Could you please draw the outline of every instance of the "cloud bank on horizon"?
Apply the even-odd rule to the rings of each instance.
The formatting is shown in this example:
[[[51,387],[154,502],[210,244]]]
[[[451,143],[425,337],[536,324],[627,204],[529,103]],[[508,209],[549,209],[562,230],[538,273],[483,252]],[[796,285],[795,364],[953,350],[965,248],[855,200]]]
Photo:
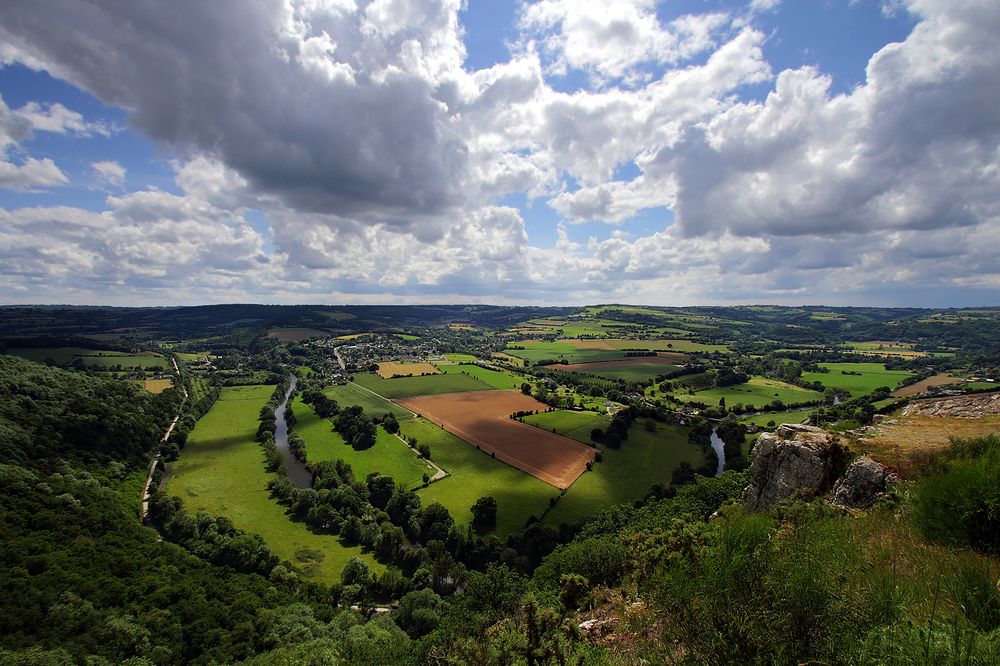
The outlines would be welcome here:
[[[149,304],[225,302],[474,302],[571,303],[623,301],[663,304],[762,302],[949,306],[1000,302],[1000,47],[1000,4],[989,0],[833,0],[827,3],[745,1],[543,0],[513,4],[455,0],[117,1],[10,0],[0,23],[0,284],[6,302]]]

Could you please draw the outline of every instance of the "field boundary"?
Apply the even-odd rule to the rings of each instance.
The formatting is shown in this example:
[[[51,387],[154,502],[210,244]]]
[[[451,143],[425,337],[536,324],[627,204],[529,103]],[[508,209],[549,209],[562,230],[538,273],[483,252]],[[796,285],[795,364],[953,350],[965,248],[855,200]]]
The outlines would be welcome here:
[[[484,421],[503,423],[505,428],[522,431],[525,440],[538,439],[540,434],[554,441],[558,441],[566,453],[573,454],[560,473],[547,470],[520,457],[512,454],[501,445],[493,443],[457,424],[450,418],[435,414],[433,410],[417,406],[424,418],[429,422],[437,425],[488,455],[559,489],[565,489],[571,486],[586,469],[586,463],[594,461],[596,450],[574,439],[510,419],[508,415],[500,415],[483,419]],[[464,394],[440,394],[433,396],[425,396],[403,399],[408,401],[430,398],[438,399],[452,395],[466,395]],[[496,391],[500,393],[515,393],[511,391]],[[412,405],[406,405],[406,409],[413,409]],[[476,392],[482,394],[487,392]]]

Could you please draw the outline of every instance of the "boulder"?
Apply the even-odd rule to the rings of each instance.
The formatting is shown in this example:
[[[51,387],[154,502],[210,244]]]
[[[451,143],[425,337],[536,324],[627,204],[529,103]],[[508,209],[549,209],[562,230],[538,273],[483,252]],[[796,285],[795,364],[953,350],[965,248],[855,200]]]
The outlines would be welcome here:
[[[835,504],[856,509],[866,509],[872,506],[888,489],[899,481],[899,477],[888,468],[867,456],[861,456],[848,467],[844,475],[835,486],[831,501]]]
[[[811,426],[787,424],[780,426],[775,432],[761,434],[752,450],[751,483],[744,490],[743,501],[752,508],[763,508],[797,494],[809,497],[825,494],[831,488],[846,466],[847,451],[834,436],[819,428]]]

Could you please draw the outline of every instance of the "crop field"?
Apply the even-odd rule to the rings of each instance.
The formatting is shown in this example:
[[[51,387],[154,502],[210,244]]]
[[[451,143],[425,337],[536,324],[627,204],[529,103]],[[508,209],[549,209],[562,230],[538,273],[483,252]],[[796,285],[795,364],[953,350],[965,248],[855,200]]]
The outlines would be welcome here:
[[[822,399],[823,394],[780,381],[754,376],[747,382],[726,387],[706,389],[693,394],[679,393],[674,397],[685,402],[701,402],[711,406],[717,404],[724,397],[727,405],[731,407],[737,404],[748,405],[758,408],[778,400],[789,406]]]
[[[370,417],[380,417],[387,413],[392,413],[399,421],[413,417],[410,412],[354,383],[349,383],[345,385],[332,385],[323,389],[323,393],[328,397],[337,401],[341,408],[356,405],[360,406]]]
[[[565,359],[570,363],[584,363],[624,359],[624,352],[607,348],[589,348],[581,349],[574,341],[562,340],[554,342],[525,340],[520,341],[505,349],[504,353],[521,358],[534,364],[541,360],[554,360]],[[586,341],[592,343],[596,341]]]
[[[276,328],[268,331],[267,337],[273,338],[283,342],[296,342],[315,337],[323,337],[329,335],[328,332],[312,328],[301,328],[289,327],[287,328]]]
[[[429,376],[409,377],[385,379],[373,374],[359,374],[354,376],[354,382],[360,386],[368,389],[385,398],[392,400],[417,396],[475,391],[490,390],[491,386],[471,376],[460,374],[444,374]]]
[[[852,397],[862,396],[872,392],[877,388],[885,386],[893,389],[903,380],[911,375],[910,371],[900,370],[887,370],[883,363],[824,363],[818,364],[830,371],[826,373],[807,372],[802,375],[803,380],[810,382],[819,381],[825,386],[848,391]],[[845,372],[855,372],[861,374],[842,374]]]
[[[516,391],[492,391],[401,399],[400,404],[418,413],[492,456],[559,488],[567,488],[585,470],[587,462],[593,459],[594,449],[569,438],[544,431],[508,418],[510,414],[519,411],[544,411],[547,407],[533,398]]]
[[[962,381],[962,379],[948,374],[937,374],[910,385],[901,388],[893,392],[892,395],[898,397],[907,397],[917,395],[933,387],[956,383]]]
[[[360,557],[376,570],[383,568],[358,547],[345,547],[335,537],[312,534],[304,524],[290,521],[284,508],[269,496],[265,484],[276,475],[265,471],[263,451],[254,438],[259,410],[273,392],[273,386],[225,387],[220,398],[190,434],[180,458],[172,464],[168,492],[182,498],[187,512],[193,514],[200,510],[227,517],[240,529],[259,534],[278,556],[293,563],[312,579],[328,584],[338,582],[341,570],[351,556]],[[320,554],[304,562],[296,556],[307,551]]]
[[[651,378],[678,369],[677,358],[684,358],[679,354],[669,356],[633,357],[618,361],[607,361],[590,363],[550,366],[554,369],[611,378],[635,381]]]
[[[523,421],[534,426],[559,434],[589,445],[592,441],[590,437],[591,431],[596,428],[605,430],[611,421],[609,415],[588,411],[557,410],[523,417]]]
[[[643,340],[613,339],[592,342],[603,342],[613,349],[627,349],[657,351],[692,352],[724,351],[729,348],[725,345],[700,343],[687,340],[677,339]]]
[[[397,483],[403,483],[412,488],[422,483],[423,474],[435,475],[436,470],[419,459],[417,455],[398,438],[379,427],[375,445],[369,449],[358,451],[347,444],[338,432],[334,431],[330,420],[319,417],[310,406],[302,402],[300,395],[292,403],[296,421],[293,431],[306,442],[307,460],[314,461],[342,459],[351,465],[356,479],[363,481],[373,471],[391,476]]]
[[[636,325],[618,321],[598,319],[582,319],[580,320],[570,320],[564,325],[560,327],[563,335],[568,338],[574,338],[585,335],[608,336],[613,336],[627,334],[629,329]]]
[[[143,386],[146,391],[153,394],[158,394],[169,388],[171,388],[173,384],[172,379],[167,378],[165,379],[148,379],[137,383]]]
[[[506,390],[519,389],[525,378],[518,377],[513,375],[470,364],[461,364],[449,366],[441,366],[441,370],[446,374],[464,374],[480,380],[495,389],[502,390]]]
[[[637,422],[629,429],[629,436],[620,449],[602,449],[603,462],[593,464],[592,471],[584,473],[546,515],[544,522],[551,525],[570,524],[594,516],[606,507],[621,503],[629,503],[642,499],[655,483],[669,483],[674,469],[682,462],[686,461],[696,468],[704,464],[704,454],[700,448],[689,443],[686,428],[657,423],[655,432],[646,431],[645,424]]]
[[[212,357],[209,353],[189,352],[173,352],[180,359],[186,362],[198,362],[208,360]]]
[[[407,437],[429,445],[432,460],[451,475],[419,491],[424,507],[436,501],[445,506],[458,524],[467,526],[473,518],[469,508],[481,497],[492,496],[498,503],[497,525],[494,533],[503,536],[523,527],[530,516],[540,516],[551,498],[558,495],[558,491],[548,484],[506,464],[477,449],[426,419],[421,418],[401,422],[401,430]]]
[[[433,365],[429,363],[411,363],[393,362],[392,361],[378,363],[378,375],[383,378],[406,377],[438,374],[439,370]]]

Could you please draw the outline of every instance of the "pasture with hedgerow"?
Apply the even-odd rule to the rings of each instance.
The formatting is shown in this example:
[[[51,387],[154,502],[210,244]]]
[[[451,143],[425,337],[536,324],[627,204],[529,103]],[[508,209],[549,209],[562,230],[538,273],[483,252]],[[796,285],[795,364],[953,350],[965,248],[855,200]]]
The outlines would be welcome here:
[[[831,663],[993,663],[999,655],[1000,571],[990,515],[1000,402],[988,337],[958,347],[922,314],[901,310],[874,324],[854,309],[822,308],[843,318],[837,333],[818,318],[815,345],[761,339],[735,322],[755,318],[754,309],[642,308],[646,323],[605,338],[567,338],[557,322],[629,322],[636,312],[623,306],[553,312],[535,307],[497,325],[489,308],[475,321],[457,307],[429,316],[404,306],[385,310],[385,323],[364,319],[360,337],[340,330],[296,340],[270,331],[316,328],[330,309],[318,306],[294,323],[275,307],[273,321],[206,338],[197,324],[161,339],[149,333],[113,342],[9,337],[2,367],[7,582],[4,653],[121,659],[162,655],[166,664],[205,660],[205,656],[272,664],[331,655],[348,663],[423,663],[434,654],[468,655],[472,645],[515,658],[531,645],[582,663],[788,663],[810,659]],[[176,573],[202,586],[215,579],[205,601],[210,613],[242,594],[242,630],[215,614],[196,623],[183,601],[153,598],[136,607],[121,599],[149,584],[177,586]],[[79,583],[114,575],[107,558],[168,559],[118,588]],[[170,370],[138,380],[141,364],[126,370],[77,360],[159,358]],[[313,640],[285,645],[259,642],[275,623],[311,628]],[[898,329],[918,331],[880,356],[854,339],[885,340]],[[141,638],[135,643],[90,641],[126,621]],[[77,604],[92,624],[52,624],[60,604]],[[116,310],[90,310],[92,330],[122,327]],[[153,606],[176,610],[184,640],[158,620]],[[766,316],[801,322],[810,309],[769,309]],[[951,325],[987,331],[979,313]],[[115,546],[87,537],[111,529]],[[16,329],[21,310],[0,310]],[[539,627],[533,639],[518,632],[527,622]],[[424,316],[402,332],[394,322]]]
[[[1000,2],[981,0],[614,0],[361,0],[123,2],[7,1],[0,26],[0,666],[295,666],[996,666],[1000,658],[1000,90]]]

